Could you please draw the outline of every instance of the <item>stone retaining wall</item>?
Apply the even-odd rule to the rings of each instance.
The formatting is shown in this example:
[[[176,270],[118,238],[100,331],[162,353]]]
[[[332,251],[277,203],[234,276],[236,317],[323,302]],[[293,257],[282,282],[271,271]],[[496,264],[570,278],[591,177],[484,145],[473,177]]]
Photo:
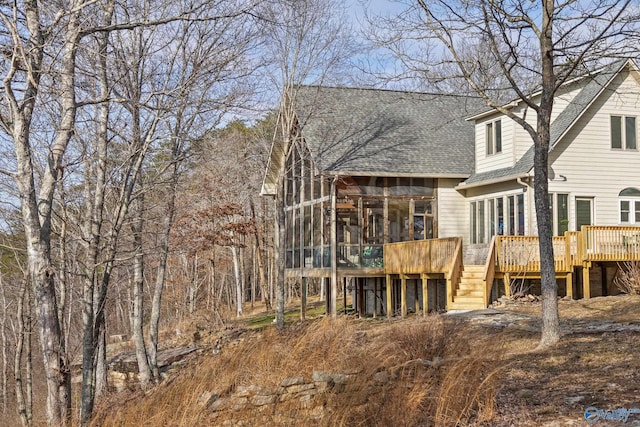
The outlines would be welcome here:
[[[224,396],[209,391],[203,392],[198,401],[199,406],[210,409],[212,418],[216,420],[216,424],[227,426],[237,426],[254,425],[258,422],[275,422],[279,425],[295,424],[300,418],[320,420],[326,415],[326,411],[336,406],[338,402],[348,402],[350,406],[364,404],[369,396],[380,391],[382,386],[389,380],[390,374],[385,371],[375,375],[373,383],[368,384],[365,391],[362,386],[354,381],[356,375],[339,374],[314,371],[311,380],[300,376],[283,379],[277,387],[249,386],[238,386],[232,394]],[[339,399],[332,399],[338,395]]]

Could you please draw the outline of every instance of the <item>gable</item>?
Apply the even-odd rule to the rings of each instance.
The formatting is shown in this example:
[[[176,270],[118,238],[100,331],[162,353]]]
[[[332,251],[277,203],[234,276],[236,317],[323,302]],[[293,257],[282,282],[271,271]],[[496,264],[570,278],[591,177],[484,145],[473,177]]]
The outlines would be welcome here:
[[[596,74],[584,77],[582,90],[569,101],[551,124],[550,135],[550,151],[552,151],[562,139],[580,119],[611,83],[616,76],[620,74],[624,67],[636,68],[631,60],[619,60],[605,67]],[[459,187],[482,185],[499,180],[515,179],[531,172],[534,162],[534,146],[530,145],[526,152],[518,159],[512,167],[505,168],[474,174]]]

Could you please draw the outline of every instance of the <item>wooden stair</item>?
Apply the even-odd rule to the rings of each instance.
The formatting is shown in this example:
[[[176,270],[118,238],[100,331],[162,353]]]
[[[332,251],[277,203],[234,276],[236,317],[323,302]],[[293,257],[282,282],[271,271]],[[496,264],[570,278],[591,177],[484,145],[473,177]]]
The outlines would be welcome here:
[[[483,280],[485,267],[482,265],[465,265],[461,277],[460,282],[457,287],[453,291],[453,302],[448,309],[451,310],[467,310],[482,309],[486,308],[484,297],[484,285]]]

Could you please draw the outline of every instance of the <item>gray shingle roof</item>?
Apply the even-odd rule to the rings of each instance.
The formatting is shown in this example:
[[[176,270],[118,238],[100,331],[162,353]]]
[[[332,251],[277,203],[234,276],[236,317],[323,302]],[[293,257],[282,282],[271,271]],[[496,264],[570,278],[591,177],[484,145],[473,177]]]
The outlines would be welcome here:
[[[343,173],[360,173],[364,175],[397,174],[455,176],[467,177],[472,173],[474,162],[474,128],[464,119],[481,108],[482,102],[476,98],[459,96],[413,93],[383,90],[306,86],[298,91],[295,110],[302,129],[302,134],[316,164],[321,171]]]
[[[562,112],[557,117],[551,125],[550,134],[550,151],[553,150],[560,140],[571,127],[582,115],[609,83],[621,70],[628,60],[619,60],[610,64],[594,75],[585,77],[587,82],[582,89]],[[533,144],[516,163],[513,167],[475,174],[465,181],[465,185],[472,184],[476,184],[501,178],[518,176],[529,172],[534,167],[534,147]]]

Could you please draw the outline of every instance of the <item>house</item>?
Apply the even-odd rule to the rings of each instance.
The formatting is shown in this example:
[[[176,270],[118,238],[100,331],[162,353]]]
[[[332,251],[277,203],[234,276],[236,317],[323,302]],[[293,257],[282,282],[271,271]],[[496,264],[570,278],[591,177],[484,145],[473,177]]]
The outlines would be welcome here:
[[[535,286],[540,274],[533,191],[533,143],[526,130],[504,115],[488,109],[475,97],[365,89],[308,86],[300,88],[293,106],[297,123],[294,134],[275,137],[263,185],[263,194],[275,195],[279,174],[285,174],[286,227],[287,231],[286,260],[287,276],[303,282],[312,278],[353,290],[355,308],[362,314],[387,315],[442,308],[485,308],[490,300],[524,286]],[[622,261],[640,259],[640,208],[640,153],[637,140],[640,111],[640,72],[631,60],[623,60],[566,83],[556,95],[552,120],[549,162],[549,192],[554,238],[554,254],[560,295],[583,298],[615,291],[610,284]],[[535,113],[520,101],[506,105],[513,113],[535,124]]]

